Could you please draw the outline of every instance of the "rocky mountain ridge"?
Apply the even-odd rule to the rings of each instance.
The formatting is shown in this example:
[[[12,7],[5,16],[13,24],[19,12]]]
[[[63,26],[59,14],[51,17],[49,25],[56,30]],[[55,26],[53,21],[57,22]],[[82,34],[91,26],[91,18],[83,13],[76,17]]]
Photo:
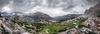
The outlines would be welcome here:
[[[75,14],[69,15],[65,16],[67,15],[61,17],[62,19],[63,17],[64,21],[55,23],[49,22],[43,22],[45,23],[37,22],[31,22],[27,21],[29,22],[20,20],[18,19],[28,20],[30,18],[37,18],[35,20],[39,21],[38,20],[40,21],[43,20],[45,21],[45,20],[49,21],[50,18],[50,20],[53,19],[49,16],[43,13],[38,12],[34,14],[30,15],[32,16],[27,16],[28,19],[23,19],[27,17],[22,18],[18,18],[20,17],[18,16],[13,17],[15,18],[9,17],[13,19],[11,20],[7,19],[9,18],[6,19],[5,17],[1,17],[0,22],[0,34],[100,34],[100,16],[99,18],[100,14],[100,3],[97,4],[93,7],[88,10],[86,10],[85,14],[82,16],[87,15],[87,17],[78,17],[81,16],[76,14],[75,16]],[[70,18],[72,17],[73,19],[70,19]],[[67,18],[70,20],[65,19],[66,18]],[[69,18],[68,17],[69,17],[71,17]]]

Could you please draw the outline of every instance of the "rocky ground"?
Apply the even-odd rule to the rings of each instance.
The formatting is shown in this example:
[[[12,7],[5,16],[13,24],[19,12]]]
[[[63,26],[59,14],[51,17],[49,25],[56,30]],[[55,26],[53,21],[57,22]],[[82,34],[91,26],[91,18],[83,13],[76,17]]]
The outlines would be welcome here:
[[[12,19],[9,19],[5,17],[0,17],[0,34],[100,34],[100,3],[97,4],[97,5],[93,7],[88,10],[86,10],[85,14],[81,16],[75,17],[72,19],[68,20],[64,20],[60,22],[49,22],[49,20],[49,19],[53,19],[52,18],[48,16],[43,16],[46,14],[40,14],[42,13],[37,14],[36,12],[35,16],[37,19],[37,17],[41,19],[41,20],[38,21],[40,21],[43,19],[44,20],[46,21],[42,21],[44,22],[33,22],[35,21],[32,22],[28,21],[24,21],[19,18],[18,19],[18,15],[17,17],[13,17]],[[48,20],[47,22],[46,20]]]

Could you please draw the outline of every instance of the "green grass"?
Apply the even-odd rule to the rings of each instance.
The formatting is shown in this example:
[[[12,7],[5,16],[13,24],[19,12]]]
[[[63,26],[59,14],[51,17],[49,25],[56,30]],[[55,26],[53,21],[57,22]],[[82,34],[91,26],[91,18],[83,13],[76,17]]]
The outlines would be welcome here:
[[[65,28],[64,25],[58,24],[54,23],[56,24],[51,24],[47,26],[41,31],[44,31],[40,33],[42,34],[56,34],[61,30]]]
[[[86,20],[86,18],[78,18],[73,20],[64,21],[59,23],[51,23],[49,22],[49,23],[38,23],[38,22],[25,22],[25,21],[18,20],[17,19],[15,21],[13,21],[16,24],[20,25],[23,28],[27,31],[31,33],[34,33],[32,30],[35,30],[36,32],[35,32],[36,34],[58,34],[59,32],[65,31],[65,30],[72,29],[72,28],[81,28],[81,27],[84,27],[81,25],[83,21],[84,22]],[[50,23],[50,24],[49,23]],[[24,26],[24,27],[23,27]]]
[[[65,30],[71,29],[74,28],[80,28],[84,26],[81,25],[83,21],[84,23],[85,19],[81,18],[78,18],[80,19],[77,19],[69,21],[65,21],[61,23],[53,23],[45,27],[40,33],[41,34],[56,34]]]

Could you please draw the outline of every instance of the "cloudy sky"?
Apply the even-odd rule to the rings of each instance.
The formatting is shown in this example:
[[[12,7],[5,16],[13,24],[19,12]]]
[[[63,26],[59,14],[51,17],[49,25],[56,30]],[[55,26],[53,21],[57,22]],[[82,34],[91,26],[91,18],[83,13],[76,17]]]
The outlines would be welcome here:
[[[12,13],[17,12],[21,12],[22,14],[20,15],[25,15],[37,12],[41,12],[49,15],[52,17],[60,16],[68,14],[83,14],[85,10],[86,10],[93,6],[97,3],[97,1],[91,0],[0,0],[0,10],[3,12]]]

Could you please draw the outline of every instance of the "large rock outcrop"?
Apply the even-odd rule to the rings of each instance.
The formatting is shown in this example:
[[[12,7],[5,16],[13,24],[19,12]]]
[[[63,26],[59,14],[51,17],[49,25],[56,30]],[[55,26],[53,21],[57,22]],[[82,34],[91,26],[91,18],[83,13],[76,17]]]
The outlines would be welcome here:
[[[68,30],[65,31],[58,34],[100,34],[100,3],[96,4],[93,8],[92,6],[89,10],[86,10],[85,15],[89,16],[87,17],[88,19],[86,21],[82,22],[81,26],[82,24],[82,28],[75,28]]]
[[[85,11],[85,15],[91,16],[95,16],[99,17],[100,15],[100,3],[96,4],[95,6],[90,8],[90,9]]]
[[[12,23],[11,21],[7,20],[4,18],[0,18],[0,34],[32,34],[28,32],[21,27],[17,24]]]

